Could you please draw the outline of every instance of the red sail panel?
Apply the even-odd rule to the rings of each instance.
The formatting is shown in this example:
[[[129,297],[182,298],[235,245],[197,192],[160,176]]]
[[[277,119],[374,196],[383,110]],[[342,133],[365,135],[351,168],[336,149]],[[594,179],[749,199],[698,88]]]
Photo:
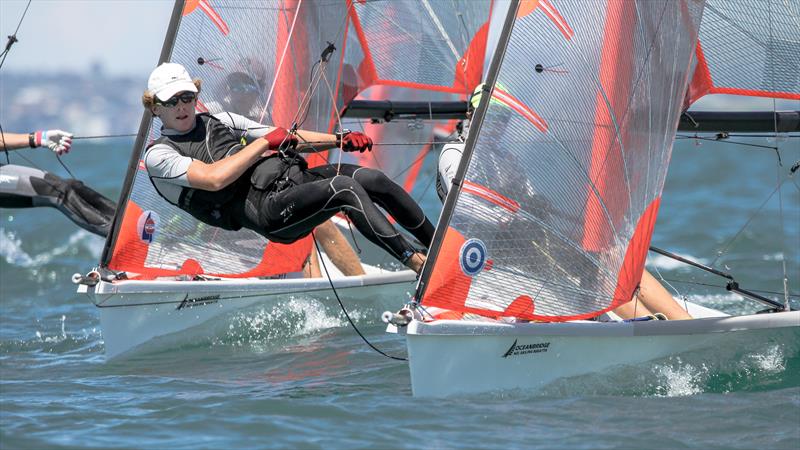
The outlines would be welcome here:
[[[687,97],[686,107],[708,94],[722,94],[800,100],[800,35],[798,20],[800,9],[796,1],[774,0],[743,1],[737,0],[707,0],[696,55],[696,68]]]
[[[594,129],[592,141],[584,230],[583,247],[588,251],[599,252],[614,244],[615,231],[628,208],[622,149],[623,144],[620,140],[618,119],[624,118],[628,107],[634,67],[633,54],[629,49],[635,30],[636,3],[624,0],[609,0],[606,9],[606,19],[600,58],[599,75],[600,89],[597,93],[594,109]]]

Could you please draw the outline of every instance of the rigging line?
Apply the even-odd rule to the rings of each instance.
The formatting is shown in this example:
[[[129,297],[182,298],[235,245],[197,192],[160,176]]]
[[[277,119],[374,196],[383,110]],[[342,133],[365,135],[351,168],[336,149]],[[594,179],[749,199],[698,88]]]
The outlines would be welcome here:
[[[676,139],[692,139],[730,144],[746,146],[774,150],[778,150],[778,147],[774,146],[770,146],[740,142],[730,141],[724,141],[723,138],[708,138],[695,135],[696,136],[684,135],[676,135]]]
[[[725,137],[733,137],[756,138],[776,138],[775,134],[764,134],[742,133],[727,133]],[[800,138],[800,134],[793,134],[784,133],[778,138],[781,139]]]
[[[674,283],[689,284],[701,286],[720,288],[721,289],[725,289],[728,287],[725,285],[718,285],[710,283],[705,283],[697,281],[691,280],[672,279],[664,278],[664,281],[669,281]],[[783,295],[783,292],[761,289],[751,289],[752,292],[767,294],[779,295]],[[790,293],[790,297],[795,298],[800,298],[800,293]]]
[[[9,36],[4,51],[0,55],[2,56],[2,60],[0,60],[0,67],[1,69],[7,57],[10,50],[14,43],[19,42],[16,36],[26,15],[31,3],[31,0],[29,0],[23,13],[13,34]]]
[[[686,296],[685,296],[664,277],[657,266],[652,266],[658,276],[660,280],[666,283],[668,287],[672,289],[678,297],[684,299],[684,309],[688,312],[688,308]]]
[[[780,222],[781,244],[781,262],[783,274],[784,302],[784,310],[790,311],[788,279],[786,263],[786,235],[784,221],[784,215],[783,211],[781,169],[783,166],[780,155],[780,151],[776,148],[777,159],[776,172],[776,178],[778,193],[778,200],[779,208],[778,217]],[[775,138],[777,143],[778,132],[777,115],[776,113],[777,107],[775,97],[772,98],[773,114],[773,122]],[[772,43],[772,7],[771,3],[769,7],[770,23],[770,43]],[[771,79],[772,87],[774,91],[774,79]]]
[[[67,166],[62,160],[60,155],[56,154],[57,159],[60,164],[67,172],[71,177],[71,178],[75,180],[77,179]]]
[[[723,249],[717,252],[717,256],[712,261],[709,265],[713,267],[720,257],[727,251],[730,246],[738,237],[749,225],[750,223],[760,212],[777,191],[779,190],[782,185],[788,178],[786,178],[771,192],[763,202],[757,209],[747,220],[744,224],[735,234],[729,241],[724,244]]]
[[[428,0],[422,0],[422,3],[427,13],[430,17],[434,24],[437,30],[455,57],[456,61],[459,59],[459,55],[452,41],[445,31],[443,25],[436,14],[433,10]]]
[[[275,71],[275,75],[272,81],[268,95],[263,109],[258,122],[263,122],[264,117],[271,101],[279,74],[283,67],[283,65],[291,40],[299,14],[297,13],[302,5],[302,0],[300,0],[296,8],[288,36],[280,59]],[[286,11],[285,6],[282,9],[285,15]]]
[[[126,134],[121,134],[101,135],[79,136],[73,136],[72,139],[75,140],[101,139],[108,138],[134,137],[138,135],[135,133],[130,133]]]
[[[31,3],[31,0],[29,0],[23,13],[14,32],[11,36],[8,36],[8,40],[5,48],[1,54],[0,52],[0,56],[2,56],[2,60],[0,60],[0,67],[1,69],[13,44],[17,42],[16,34],[17,34],[26,15]],[[6,156],[7,164],[10,164],[10,158],[8,149],[6,143],[5,135],[3,130],[0,125],[0,138],[2,138],[3,144],[3,150]]]
[[[6,163],[10,165],[10,160],[9,151],[7,147],[5,135],[1,123],[0,125],[0,139],[2,140],[3,148],[6,158]]]
[[[388,358],[399,361],[406,361],[409,359],[390,355],[381,350],[371,343],[362,333],[354,323],[340,298],[331,278],[330,272],[328,272],[324,259],[314,232],[312,231],[312,237],[319,256],[318,260],[325,271],[327,279],[337,301],[342,311],[350,324],[362,340],[371,348],[378,353]]]
[[[322,78],[325,82],[330,98],[337,122],[338,128],[340,131],[343,129],[340,112],[336,103],[335,95],[328,79],[324,71],[322,74]],[[343,140],[340,140],[340,145],[338,148],[340,151],[338,156],[337,167],[337,175],[338,173],[342,162],[343,150]]]

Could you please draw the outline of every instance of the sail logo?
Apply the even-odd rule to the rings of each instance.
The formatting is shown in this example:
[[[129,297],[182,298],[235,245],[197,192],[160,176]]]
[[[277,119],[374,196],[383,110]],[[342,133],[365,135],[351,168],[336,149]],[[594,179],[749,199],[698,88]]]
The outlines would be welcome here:
[[[137,223],[137,230],[139,238],[142,242],[149,244],[153,242],[158,227],[159,217],[156,212],[147,210],[143,212],[140,216]]]
[[[473,277],[479,274],[485,267],[487,259],[487,249],[484,243],[478,239],[468,239],[462,246],[459,253],[460,255],[460,265],[463,272],[468,276]]]
[[[550,342],[543,342],[531,344],[526,344],[518,345],[516,338],[512,345],[502,356],[503,358],[507,358],[510,356],[517,356],[530,354],[541,353],[547,352],[549,348]]]

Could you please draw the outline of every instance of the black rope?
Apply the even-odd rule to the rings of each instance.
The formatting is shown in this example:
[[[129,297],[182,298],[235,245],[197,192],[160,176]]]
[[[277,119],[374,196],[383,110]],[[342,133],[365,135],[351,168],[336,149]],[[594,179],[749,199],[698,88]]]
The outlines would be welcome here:
[[[408,361],[408,359],[406,358],[390,355],[381,350],[371,343],[362,333],[354,323],[340,298],[331,278],[326,266],[314,233],[312,230],[312,236],[318,256],[319,262],[326,274],[329,283],[336,299],[342,311],[350,324],[363,341],[371,348],[378,353],[390,359],[401,361]]]
[[[689,284],[701,286],[712,287],[723,289],[727,289],[725,285],[721,285],[709,283],[705,283],[697,281],[688,280],[674,279],[663,277],[662,279],[666,281],[671,282],[685,284]],[[752,292],[762,293],[764,294],[783,295],[784,292],[773,291],[769,290],[757,289],[751,289]],[[790,293],[789,296],[793,298],[800,298],[800,293]]]
[[[10,50],[14,43],[18,42],[16,35],[19,30],[29,8],[32,0],[29,0],[23,13],[13,34],[9,36],[5,48],[1,54],[0,52],[0,57],[2,57],[2,60],[0,60],[0,67],[1,69]],[[5,154],[6,158],[7,164],[10,164],[10,160],[9,153],[6,143],[5,135],[1,125],[0,128],[0,138],[3,142],[3,150]]]
[[[0,60],[0,67],[1,69],[9,52],[14,43],[18,42],[16,35],[19,30],[29,8],[32,0],[29,0],[17,26],[13,34],[9,36],[4,51],[0,55],[2,56],[2,60]]]
[[[126,134],[121,134],[103,135],[81,136],[73,136],[72,140],[79,140],[96,139],[111,138],[134,137],[138,135],[135,133],[130,133]]]

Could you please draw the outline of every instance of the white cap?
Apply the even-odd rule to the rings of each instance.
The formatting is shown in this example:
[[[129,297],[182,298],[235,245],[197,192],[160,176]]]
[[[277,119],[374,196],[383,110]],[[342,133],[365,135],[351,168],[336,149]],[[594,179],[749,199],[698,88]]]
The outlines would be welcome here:
[[[150,76],[148,82],[148,90],[156,96],[159,100],[166,101],[179,92],[187,91],[197,93],[198,91],[188,72],[182,65],[175,63],[164,63],[154,69]]]

